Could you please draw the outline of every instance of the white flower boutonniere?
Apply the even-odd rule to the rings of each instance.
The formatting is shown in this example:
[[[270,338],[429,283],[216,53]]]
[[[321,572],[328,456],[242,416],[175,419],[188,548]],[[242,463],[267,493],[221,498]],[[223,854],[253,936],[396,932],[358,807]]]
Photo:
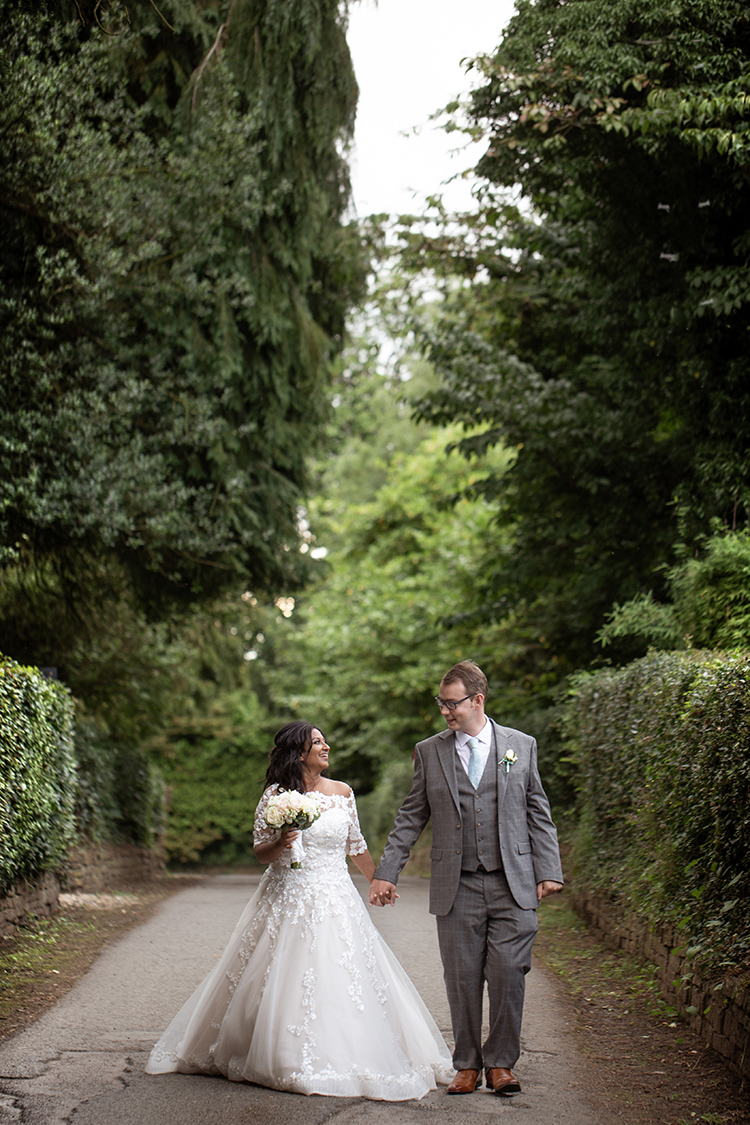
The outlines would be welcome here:
[[[510,766],[518,760],[518,757],[514,750],[509,749],[502,760],[502,765],[504,763],[506,775],[511,767]]]

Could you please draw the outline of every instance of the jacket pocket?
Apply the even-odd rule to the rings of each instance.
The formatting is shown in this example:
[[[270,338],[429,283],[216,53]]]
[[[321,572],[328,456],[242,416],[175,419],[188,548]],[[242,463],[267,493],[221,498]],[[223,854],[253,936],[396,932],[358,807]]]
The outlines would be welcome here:
[[[518,853],[522,855],[525,854],[531,853],[532,849],[532,844],[528,841],[524,842],[518,842],[517,847]]]
[[[433,847],[430,852],[430,859],[438,861],[442,859],[443,849]]]

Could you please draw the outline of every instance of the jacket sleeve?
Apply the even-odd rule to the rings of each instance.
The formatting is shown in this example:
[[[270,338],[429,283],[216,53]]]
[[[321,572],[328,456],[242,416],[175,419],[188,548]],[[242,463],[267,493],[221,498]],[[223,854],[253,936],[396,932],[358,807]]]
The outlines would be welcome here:
[[[411,849],[430,818],[430,808],[426,790],[425,768],[422,753],[418,744],[415,753],[415,770],[411,788],[396,817],[382,856],[374,877],[396,884],[400,873],[409,857]]]
[[[563,877],[556,829],[552,818],[548,799],[542,785],[538,770],[536,741],[533,740],[527,790],[527,818],[529,837],[531,843],[535,877],[537,883],[548,880],[563,884]]]

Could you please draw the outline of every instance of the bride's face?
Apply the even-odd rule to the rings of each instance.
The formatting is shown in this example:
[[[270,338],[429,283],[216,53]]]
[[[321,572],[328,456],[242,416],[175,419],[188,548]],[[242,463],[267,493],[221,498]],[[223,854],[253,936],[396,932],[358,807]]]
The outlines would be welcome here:
[[[321,731],[315,727],[311,733],[311,742],[309,747],[306,752],[302,755],[302,760],[307,769],[314,773],[319,773],[328,767],[329,757],[329,747]]]

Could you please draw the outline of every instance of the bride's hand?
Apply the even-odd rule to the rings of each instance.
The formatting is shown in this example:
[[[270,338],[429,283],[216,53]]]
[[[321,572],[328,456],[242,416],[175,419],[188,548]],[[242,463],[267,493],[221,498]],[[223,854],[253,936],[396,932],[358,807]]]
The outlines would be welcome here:
[[[370,906],[375,906],[394,905],[399,896],[396,892],[395,885],[385,880],[373,879],[370,885],[369,902]]]
[[[293,841],[299,836],[299,830],[291,827],[282,831],[276,831],[271,839],[258,843],[254,848],[255,855],[259,862],[266,864],[270,864],[276,861],[285,850],[291,849]]]

